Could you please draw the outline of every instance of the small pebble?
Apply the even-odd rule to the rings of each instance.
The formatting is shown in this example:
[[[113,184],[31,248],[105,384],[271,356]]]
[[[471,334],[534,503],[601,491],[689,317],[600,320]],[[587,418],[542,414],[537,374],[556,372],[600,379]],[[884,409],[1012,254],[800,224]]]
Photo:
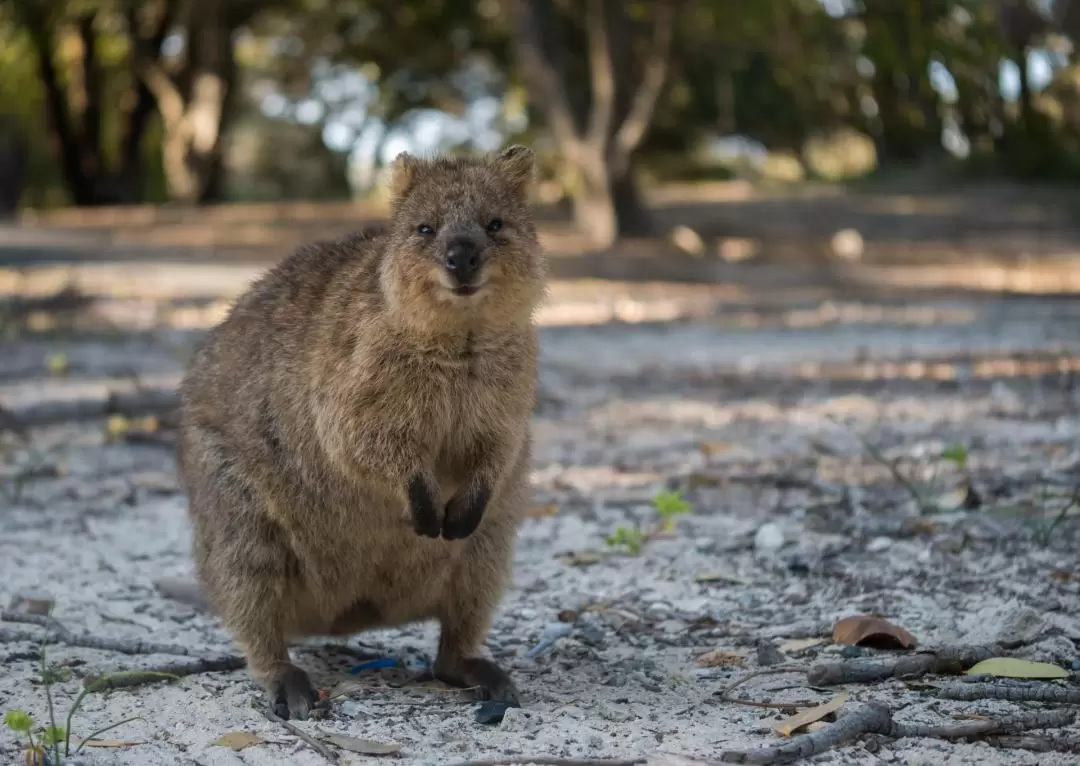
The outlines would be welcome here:
[[[1070,666],[1071,670],[1076,671],[1080,671],[1080,659],[1073,661]]]
[[[761,526],[757,531],[754,538],[754,546],[757,551],[763,553],[769,553],[774,552],[783,546],[785,542],[784,533],[778,525],[772,521]]]
[[[756,644],[756,661],[759,666],[766,667],[781,664],[786,661],[786,657],[775,647],[770,642],[762,640]]]
[[[844,646],[840,652],[841,656],[845,658],[857,658],[865,656],[866,652],[862,647],[856,646]]]
[[[873,553],[883,552],[891,547],[893,543],[893,539],[883,536],[873,538],[867,545],[866,549],[868,552]]]
[[[353,700],[345,700],[340,704],[339,709],[342,714],[349,717],[358,717],[364,712],[362,707],[358,703]]]

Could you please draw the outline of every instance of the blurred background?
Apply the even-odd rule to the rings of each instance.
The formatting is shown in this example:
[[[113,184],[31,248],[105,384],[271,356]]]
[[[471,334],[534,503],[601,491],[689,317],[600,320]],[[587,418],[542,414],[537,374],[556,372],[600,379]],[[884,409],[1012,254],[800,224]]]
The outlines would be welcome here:
[[[630,344],[629,324],[641,325],[631,350],[611,352],[621,362],[706,365],[806,364],[966,352],[1044,354],[1040,369],[1071,374],[1076,312],[1070,295],[1079,288],[1080,72],[1073,39],[1080,34],[1080,0],[638,0],[0,0],[0,290],[4,337],[11,342],[4,402],[39,402],[41,374],[70,387],[81,364],[86,390],[113,392],[119,368],[176,374],[189,340],[222,318],[231,300],[255,275],[302,242],[352,231],[385,216],[382,174],[398,152],[490,151],[514,141],[535,147],[542,167],[536,203],[543,243],[552,257],[553,291],[539,321],[546,327],[605,327]],[[109,361],[112,347],[78,345],[76,329],[130,339],[157,329],[188,333],[166,360]],[[601,372],[594,347],[584,337],[564,346]],[[770,326],[797,332],[766,340],[752,332]],[[648,354],[640,344],[648,333],[661,333]]]

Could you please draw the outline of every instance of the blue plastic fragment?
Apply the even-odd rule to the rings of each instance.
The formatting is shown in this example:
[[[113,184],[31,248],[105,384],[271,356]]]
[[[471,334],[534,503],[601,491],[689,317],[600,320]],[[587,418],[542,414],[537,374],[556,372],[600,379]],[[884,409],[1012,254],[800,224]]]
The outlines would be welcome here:
[[[399,666],[399,662],[396,658],[386,657],[371,660],[360,663],[349,670],[349,673],[355,675],[368,670],[377,670]]]

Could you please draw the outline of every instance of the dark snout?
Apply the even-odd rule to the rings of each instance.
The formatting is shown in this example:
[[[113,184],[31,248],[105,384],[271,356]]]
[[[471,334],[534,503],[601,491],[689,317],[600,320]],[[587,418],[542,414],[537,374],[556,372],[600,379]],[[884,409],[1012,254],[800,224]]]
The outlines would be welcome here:
[[[448,243],[443,262],[445,268],[459,288],[468,288],[473,287],[479,275],[482,263],[482,257],[481,248],[475,240],[469,237],[460,236],[454,238]]]

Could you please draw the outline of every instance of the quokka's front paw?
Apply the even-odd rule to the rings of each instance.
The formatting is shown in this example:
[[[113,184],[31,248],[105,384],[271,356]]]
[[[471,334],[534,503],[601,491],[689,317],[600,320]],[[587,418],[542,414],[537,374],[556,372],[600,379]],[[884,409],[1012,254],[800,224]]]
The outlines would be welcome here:
[[[437,498],[438,494],[432,481],[422,474],[416,474],[409,483],[408,493],[410,510],[414,531],[419,535],[432,538],[438,538],[442,530],[442,521],[440,517]]]
[[[442,526],[442,537],[447,540],[456,540],[465,539],[475,532],[481,521],[490,499],[491,492],[487,484],[479,480],[473,480],[467,482],[457,490],[447,503],[445,511],[445,519]]]

